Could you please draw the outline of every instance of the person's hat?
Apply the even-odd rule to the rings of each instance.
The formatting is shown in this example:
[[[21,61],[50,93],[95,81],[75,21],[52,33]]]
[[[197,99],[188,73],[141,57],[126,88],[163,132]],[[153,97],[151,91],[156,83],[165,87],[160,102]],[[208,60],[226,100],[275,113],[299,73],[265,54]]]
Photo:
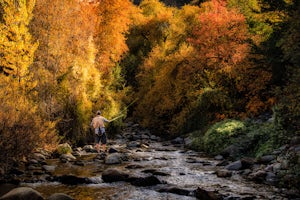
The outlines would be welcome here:
[[[95,113],[97,113],[97,115],[101,115],[101,111],[99,110]]]

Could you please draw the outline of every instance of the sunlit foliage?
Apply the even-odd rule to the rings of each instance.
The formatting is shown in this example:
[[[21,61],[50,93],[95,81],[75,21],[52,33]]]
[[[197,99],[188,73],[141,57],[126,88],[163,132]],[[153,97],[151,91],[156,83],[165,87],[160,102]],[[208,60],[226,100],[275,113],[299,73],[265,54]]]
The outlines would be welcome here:
[[[35,4],[34,0],[27,1],[23,0],[16,1],[10,0],[4,0],[0,2],[0,6],[3,10],[3,22],[0,23],[0,28],[1,32],[0,37],[0,85],[1,89],[0,96],[0,142],[0,148],[2,152],[0,159],[3,167],[7,167],[12,164],[13,160],[12,158],[19,159],[33,151],[38,147],[55,144],[57,140],[54,127],[55,124],[42,117],[37,106],[35,106],[36,86],[37,82],[33,78],[33,74],[30,69],[33,62],[34,56],[38,43],[34,43],[29,32],[28,27],[30,21],[32,17],[32,10]]]
[[[35,16],[31,28],[36,40],[41,41],[41,46],[37,49],[35,66],[39,69],[37,70],[34,78],[38,79],[39,97],[44,101],[40,105],[51,120],[58,120],[57,127],[61,135],[75,143],[78,142],[85,142],[88,137],[90,120],[96,110],[101,109],[108,118],[116,114],[121,110],[121,99],[125,93],[119,92],[123,89],[120,71],[114,70],[121,56],[127,49],[125,41],[125,34],[128,29],[130,21],[131,8],[132,4],[128,1],[102,1],[101,4],[97,1],[92,2],[84,1],[46,1],[38,0],[34,12]]]
[[[160,15],[158,11],[168,9],[172,14],[165,18],[165,28],[160,43],[150,42],[153,46],[151,51],[145,60],[138,75],[140,86],[139,92],[142,99],[138,108],[137,115],[143,118],[144,125],[166,128],[172,133],[185,131],[205,125],[204,118],[211,120],[220,119],[240,113],[256,114],[269,106],[261,100],[260,95],[266,84],[270,79],[270,75],[263,70],[251,70],[252,63],[250,59],[250,37],[244,16],[236,9],[228,8],[226,2],[213,0],[202,4],[200,8],[193,6],[186,6],[179,10],[164,7],[151,9],[158,12],[153,15],[158,22]],[[202,95],[206,95],[209,88],[213,91],[218,91],[216,97],[211,99],[201,108],[198,102]],[[249,74],[260,74],[264,76],[258,77],[254,87],[245,88],[244,84],[250,84],[243,79]],[[191,124],[196,124],[196,122],[191,123],[191,115],[199,119],[199,125],[192,128]],[[216,109],[205,110],[206,105],[214,105]],[[147,18],[152,17],[149,13],[150,8],[147,6]],[[198,116],[204,115],[201,121]],[[150,112],[151,116],[144,115]],[[242,96],[242,102],[238,101]],[[150,4],[156,6],[160,4]]]
[[[227,0],[193,1],[191,5],[180,7],[170,7],[158,0],[144,0],[136,7],[128,0],[0,0],[0,55],[1,145],[6,147],[5,151],[20,145],[20,140],[14,140],[11,134],[27,135],[26,142],[35,144],[32,148],[41,145],[53,146],[57,141],[55,132],[58,131],[61,139],[77,145],[89,142],[92,135],[89,128],[89,122],[95,111],[100,109],[107,118],[112,118],[124,110],[124,105],[134,102],[130,112],[137,121],[164,136],[172,136],[196,130],[207,130],[211,124],[231,118],[255,117],[265,112],[274,112],[275,122],[269,130],[288,129],[291,137],[299,127],[299,3],[295,0],[274,1],[270,0]],[[210,143],[221,138],[207,134],[205,141]],[[280,141],[282,134],[278,134],[274,141]],[[24,149],[17,149],[20,157]],[[54,143],[45,143],[46,139]],[[269,143],[264,146],[269,148]]]

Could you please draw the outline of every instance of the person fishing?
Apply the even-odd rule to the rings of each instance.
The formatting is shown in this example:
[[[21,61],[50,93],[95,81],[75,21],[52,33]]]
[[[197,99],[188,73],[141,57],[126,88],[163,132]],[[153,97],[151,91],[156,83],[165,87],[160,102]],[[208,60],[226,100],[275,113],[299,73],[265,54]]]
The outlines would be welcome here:
[[[105,117],[101,116],[101,111],[98,110],[96,113],[96,117],[93,118],[91,124],[95,131],[95,147],[98,153],[100,153],[100,143],[101,141],[103,151],[106,152],[106,148],[107,138],[105,128],[105,123],[109,123],[118,119],[124,116],[124,114],[122,114],[125,110],[135,102],[138,100],[136,99],[128,105],[125,109],[118,113],[120,114],[120,115],[110,120],[107,120]]]
[[[100,141],[102,145],[102,149],[105,153],[106,152],[106,148],[107,138],[105,128],[105,123],[108,123],[112,121],[113,120],[107,120],[105,117],[101,116],[101,111],[98,110],[96,113],[96,117],[93,118],[91,122],[91,126],[94,128],[95,132],[95,147],[98,153],[100,153]]]

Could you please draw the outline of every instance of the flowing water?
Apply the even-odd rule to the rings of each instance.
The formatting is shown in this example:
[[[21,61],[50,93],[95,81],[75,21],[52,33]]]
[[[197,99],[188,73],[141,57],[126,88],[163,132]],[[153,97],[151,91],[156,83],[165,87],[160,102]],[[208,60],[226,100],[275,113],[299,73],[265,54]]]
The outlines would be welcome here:
[[[199,187],[209,191],[216,191],[229,199],[285,199],[279,194],[277,189],[271,186],[245,181],[238,173],[229,178],[220,178],[215,175],[217,161],[205,157],[200,153],[190,151],[186,151],[177,147],[169,146],[164,146],[160,143],[152,143],[147,151],[140,151],[132,150],[130,161],[115,165],[107,165],[100,161],[94,159],[96,154],[92,153],[88,153],[80,157],[85,164],[81,166],[68,163],[62,163],[57,159],[47,160],[48,165],[56,166],[55,170],[51,175],[73,175],[81,177],[87,177],[93,182],[92,184],[70,185],[65,185],[57,182],[41,181],[37,183],[23,183],[24,186],[29,186],[37,190],[45,197],[47,197],[54,193],[65,193],[79,200],[128,200],[142,200],[153,199],[164,200],[168,199],[173,200],[186,200],[197,199],[192,195],[186,196],[163,192],[158,191],[164,184],[154,186],[142,187],[134,186],[126,182],[104,183],[101,177],[102,172],[108,168],[115,168],[129,174],[146,176],[144,170],[154,171],[159,172],[158,178],[168,184],[181,189],[185,189],[191,192]],[[130,166],[139,166],[137,167],[128,167]]]

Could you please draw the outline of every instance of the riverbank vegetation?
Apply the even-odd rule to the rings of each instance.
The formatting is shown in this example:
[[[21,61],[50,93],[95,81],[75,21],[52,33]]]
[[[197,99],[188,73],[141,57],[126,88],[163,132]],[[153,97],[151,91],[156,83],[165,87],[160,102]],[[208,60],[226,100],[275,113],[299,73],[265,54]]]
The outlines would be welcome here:
[[[52,0],[0,0],[0,143],[2,168],[7,169],[29,153],[40,147],[51,149],[62,141],[67,141],[75,145],[81,145],[92,141],[93,134],[89,124],[96,110],[100,109],[105,117],[112,119],[121,113],[134,118],[137,122],[163,137],[168,138],[191,134],[194,140],[194,148],[214,154],[238,140],[245,141],[249,146],[245,153],[254,156],[260,156],[288,143],[294,138],[299,136],[299,100],[300,96],[299,39],[299,0],[259,0],[243,1],[235,0],[177,1],[169,6],[157,0],[143,0],[138,3],[124,0],[96,1],[74,0],[70,1]],[[107,127],[112,131],[121,129],[122,123],[118,120]]]

